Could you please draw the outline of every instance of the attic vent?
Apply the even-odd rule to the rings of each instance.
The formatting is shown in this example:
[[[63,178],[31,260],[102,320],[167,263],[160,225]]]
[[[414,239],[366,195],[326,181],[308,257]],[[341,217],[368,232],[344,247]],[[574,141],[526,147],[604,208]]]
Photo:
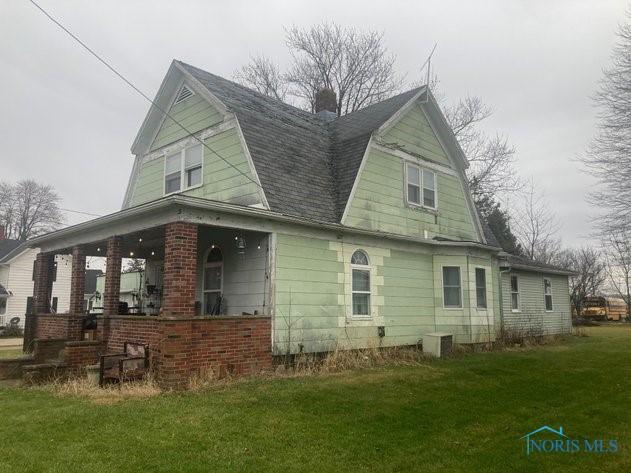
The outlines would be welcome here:
[[[183,85],[175,101],[175,105],[185,100],[191,96],[195,93],[185,85]]]

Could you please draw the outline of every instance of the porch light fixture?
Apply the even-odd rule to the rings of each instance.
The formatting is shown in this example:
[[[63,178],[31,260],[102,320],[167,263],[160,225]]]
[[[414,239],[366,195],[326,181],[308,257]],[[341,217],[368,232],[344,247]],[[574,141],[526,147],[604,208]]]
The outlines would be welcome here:
[[[138,241],[140,244],[142,242],[142,238],[139,238]]]
[[[237,250],[239,254],[243,254],[245,253],[246,243],[245,239],[242,237],[235,237],[236,239],[236,244]]]
[[[130,251],[129,256],[134,256],[134,252],[132,251]]]
[[[154,256],[155,255],[155,251],[151,251],[151,255]]]
[[[97,252],[100,252],[101,250],[101,248],[99,247],[97,247]]]

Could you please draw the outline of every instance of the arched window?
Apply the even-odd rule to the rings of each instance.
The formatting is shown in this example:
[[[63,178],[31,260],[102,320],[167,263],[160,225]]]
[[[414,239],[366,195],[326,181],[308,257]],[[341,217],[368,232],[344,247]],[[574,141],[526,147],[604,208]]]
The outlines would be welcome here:
[[[367,254],[362,250],[356,250],[351,257],[352,283],[352,316],[366,317],[370,316],[370,273],[369,260]]]
[[[221,249],[217,246],[213,245],[208,252],[204,265],[203,291],[204,305],[204,313],[208,315],[219,315],[221,312],[221,299],[223,280],[223,257]]]

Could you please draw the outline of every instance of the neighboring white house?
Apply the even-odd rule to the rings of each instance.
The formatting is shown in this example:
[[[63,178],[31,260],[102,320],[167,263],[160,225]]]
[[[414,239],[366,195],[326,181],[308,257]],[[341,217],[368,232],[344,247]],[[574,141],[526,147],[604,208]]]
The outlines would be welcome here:
[[[32,306],[34,266],[36,256],[39,252],[39,248],[30,248],[26,245],[16,240],[4,238],[4,231],[0,227],[0,326],[6,325],[14,317],[20,317],[20,326],[24,327],[25,314],[30,311]],[[55,260],[56,268],[52,291],[51,306],[52,312],[63,313],[69,311],[69,301],[72,257],[68,255],[56,255]]]

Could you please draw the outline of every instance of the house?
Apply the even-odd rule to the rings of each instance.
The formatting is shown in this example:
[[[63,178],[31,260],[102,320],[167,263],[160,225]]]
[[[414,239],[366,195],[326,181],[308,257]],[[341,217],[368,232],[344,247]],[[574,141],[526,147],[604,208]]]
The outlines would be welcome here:
[[[464,175],[468,162],[429,89],[419,87],[339,118],[334,115],[329,93],[317,96],[316,113],[306,112],[179,61],[173,61],[132,146],[134,162],[121,211],[36,238],[31,245],[40,247],[35,292],[37,313],[32,318],[32,337],[48,338],[52,319],[67,328],[67,339],[81,338],[77,325],[46,314],[45,294],[51,282],[47,269],[54,254],[73,254],[70,317],[79,317],[79,300],[82,296],[86,256],[107,256],[98,338],[107,350],[117,349],[123,339],[149,343],[158,379],[167,386],[181,386],[188,376],[213,365],[243,373],[271,365],[271,355],[350,348],[417,344],[425,333],[441,331],[453,334],[457,343],[474,344],[493,340],[504,319],[517,327],[531,323],[526,314],[537,313],[548,333],[570,331],[566,272],[555,268],[529,266],[505,255],[475,207]],[[158,317],[119,315],[122,257],[143,258]],[[513,274],[518,285],[512,292]]]
[[[153,294],[152,287],[161,286],[161,281],[156,284],[155,280],[156,274],[149,274],[145,271],[130,271],[121,273],[120,283],[119,302],[126,304],[127,312],[134,314],[139,314],[158,315],[159,298]],[[101,274],[96,279],[96,291],[99,295],[103,294],[105,285],[105,275]],[[102,312],[102,307],[94,306],[93,310],[96,314]],[[146,290],[149,286],[149,291]]]
[[[97,282],[99,277],[103,275],[102,269],[86,269],[85,273],[84,296],[84,308],[86,312],[92,312],[94,307],[98,306],[101,299],[101,293],[97,289]]]
[[[5,238],[4,228],[0,226],[0,326],[5,326],[13,317],[20,317],[20,326],[24,326],[25,315],[31,311],[33,300],[34,272],[34,265],[39,249],[30,247],[25,243],[12,239]],[[69,305],[70,275],[70,257],[60,254],[55,256],[52,274],[52,286],[48,301],[49,309],[52,313],[68,311]]]

